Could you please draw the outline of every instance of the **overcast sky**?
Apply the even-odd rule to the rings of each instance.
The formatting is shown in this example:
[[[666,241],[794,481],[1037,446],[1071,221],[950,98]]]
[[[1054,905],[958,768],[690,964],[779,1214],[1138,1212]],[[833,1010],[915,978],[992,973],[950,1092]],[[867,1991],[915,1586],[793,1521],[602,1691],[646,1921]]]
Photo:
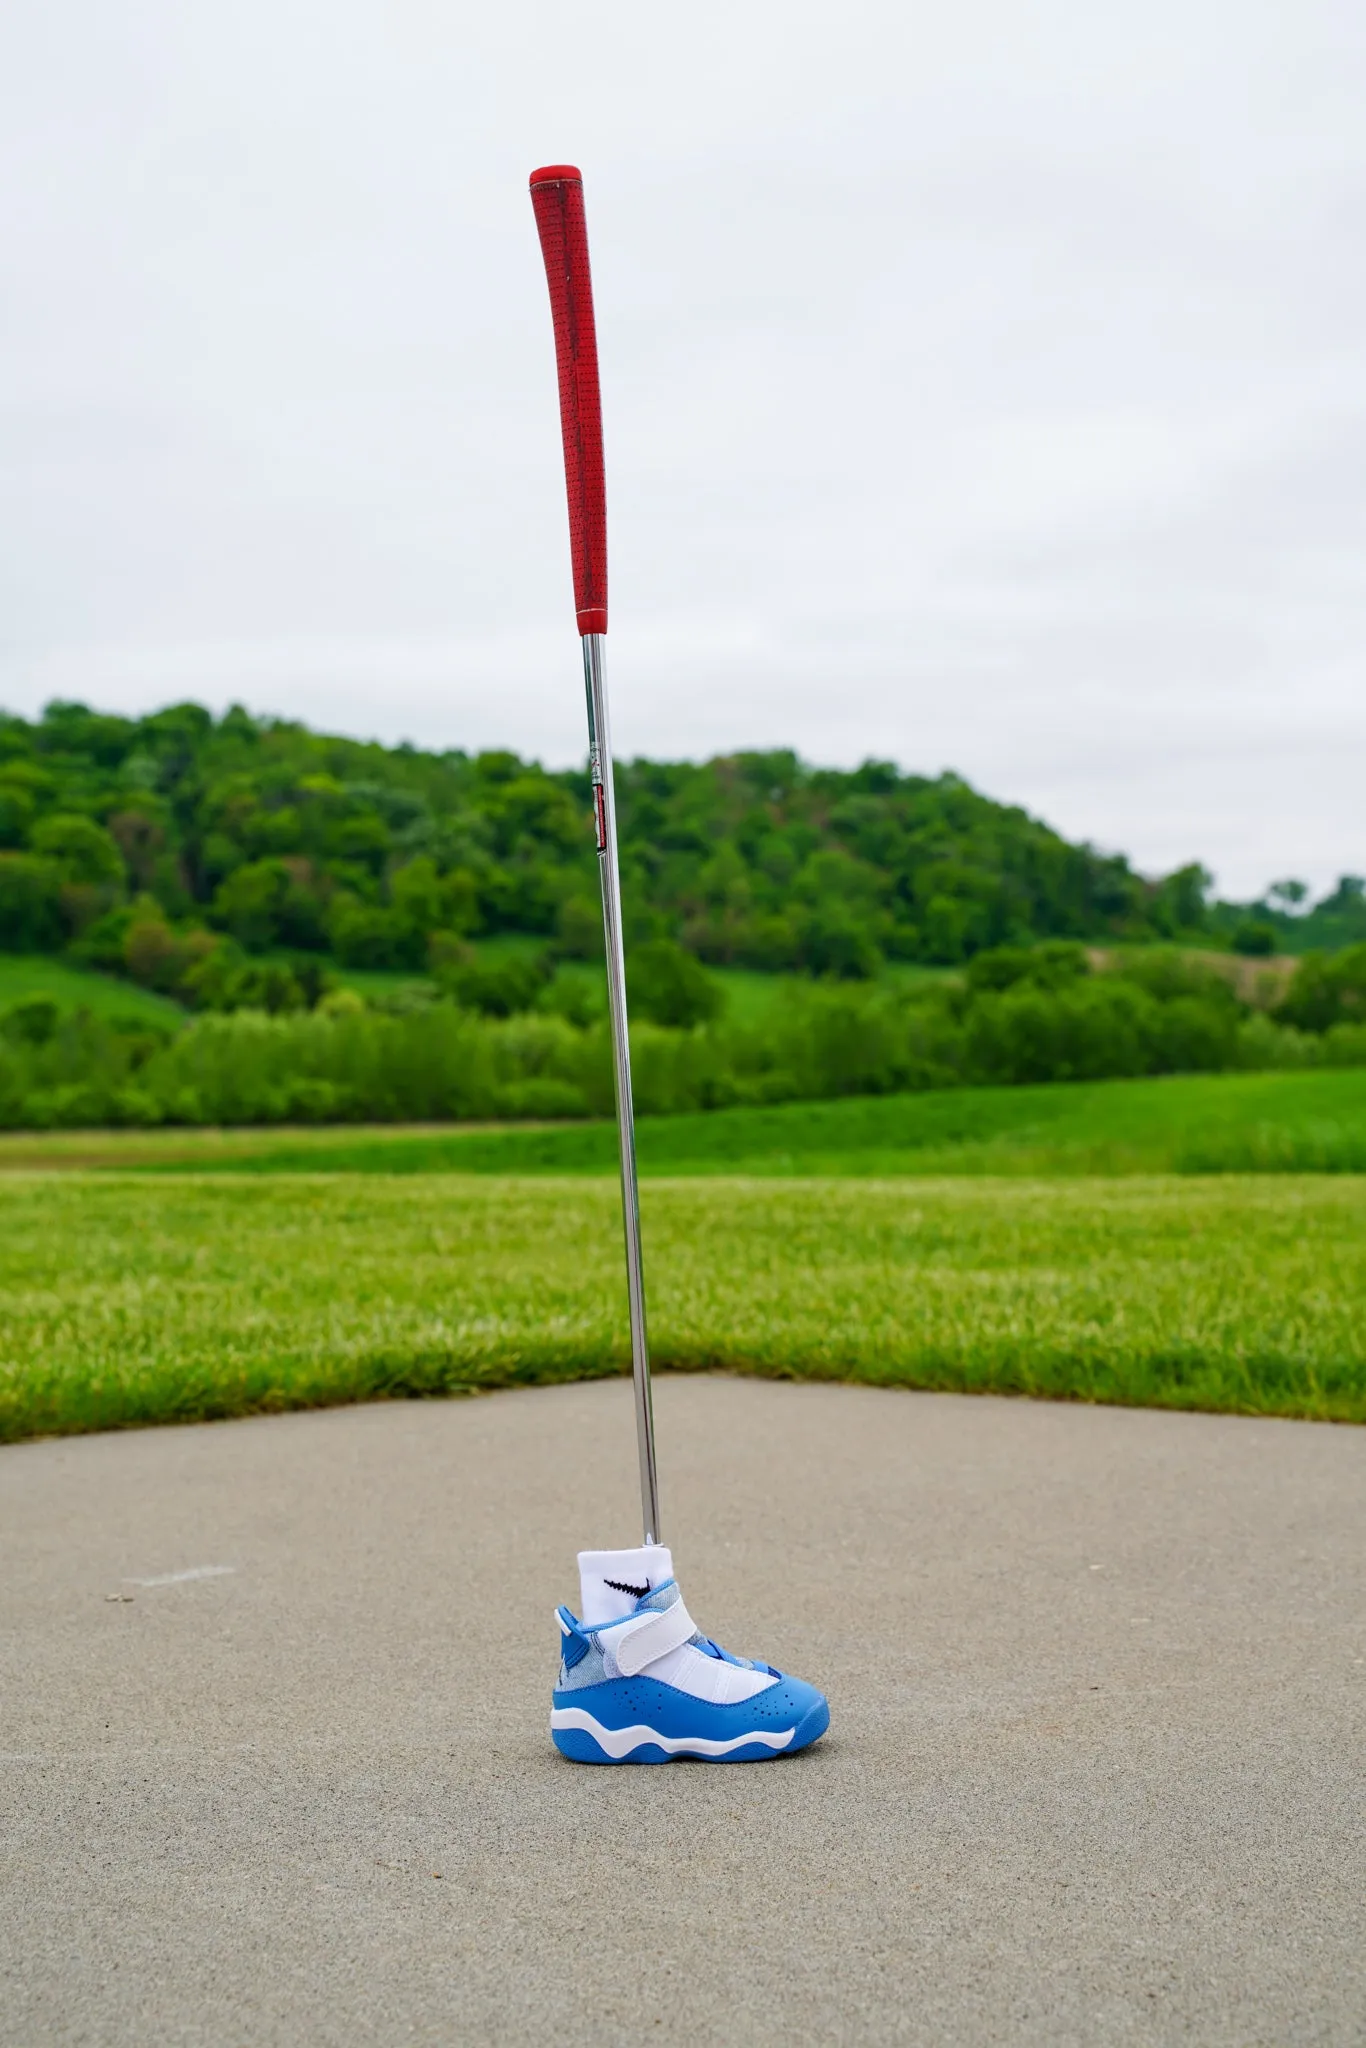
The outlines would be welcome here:
[[[30,713],[55,694],[131,711],[188,696],[429,745],[510,746],[559,765],[584,752],[548,309],[525,177],[537,163],[576,160],[585,169],[604,377],[612,557],[611,683],[617,752],[675,756],[787,744],[826,764],[878,755],[928,773],[948,767],[1155,872],[1200,856],[1235,895],[1291,873],[1321,886],[1366,866],[1366,13],[1357,0],[1146,0],[1125,4],[896,0],[896,4],[461,5],[459,0],[14,0],[0,37],[0,705]]]

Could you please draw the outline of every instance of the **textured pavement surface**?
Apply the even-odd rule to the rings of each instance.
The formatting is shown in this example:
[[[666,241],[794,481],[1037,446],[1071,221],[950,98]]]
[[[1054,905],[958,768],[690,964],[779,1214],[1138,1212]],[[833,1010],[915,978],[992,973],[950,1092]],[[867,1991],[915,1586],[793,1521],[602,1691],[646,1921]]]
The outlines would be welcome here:
[[[755,2042],[1360,2044],[1366,2036],[1366,1430],[697,1377],[662,1381],[657,1396],[667,1528],[691,1610],[723,1641],[822,1683],[832,1698],[832,1734],[805,1757],[753,1766],[596,1770],[559,1761],[546,1735],[556,1599],[574,1597],[574,1548],[636,1541],[630,1393],[621,1382],[18,1446],[0,1450],[0,2032],[3,2043]]]

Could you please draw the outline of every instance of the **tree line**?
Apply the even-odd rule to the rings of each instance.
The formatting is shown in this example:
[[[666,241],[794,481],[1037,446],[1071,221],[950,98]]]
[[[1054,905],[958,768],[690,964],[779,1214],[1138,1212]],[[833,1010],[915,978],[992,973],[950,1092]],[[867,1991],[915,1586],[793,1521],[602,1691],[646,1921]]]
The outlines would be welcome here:
[[[554,959],[593,959],[601,945],[588,785],[583,771],[550,772],[509,752],[432,751],[348,740],[233,708],[220,718],[189,702],[135,720],[57,701],[32,722],[0,713],[0,951],[61,953],[206,1009],[311,1007],[326,990],[325,962],[469,980],[477,965],[470,941],[509,933],[534,937]],[[874,977],[888,961],[956,966],[991,948],[1061,937],[1102,942],[1200,937],[1253,952],[1366,937],[1366,903],[1356,877],[1312,910],[1294,881],[1252,907],[1210,903],[1208,874],[1195,862],[1156,880],[1138,875],[1124,858],[1070,842],[1019,807],[993,802],[952,774],[927,779],[872,760],[851,771],[812,768],[784,750],[692,763],[626,762],[617,773],[628,942],[670,942],[701,962],[857,980]]]

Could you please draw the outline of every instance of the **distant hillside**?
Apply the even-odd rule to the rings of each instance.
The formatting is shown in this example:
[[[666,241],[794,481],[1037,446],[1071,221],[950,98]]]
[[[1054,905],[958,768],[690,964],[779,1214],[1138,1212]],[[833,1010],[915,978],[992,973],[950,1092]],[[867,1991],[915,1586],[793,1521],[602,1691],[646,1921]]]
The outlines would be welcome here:
[[[472,937],[522,933],[544,940],[564,958],[592,958],[600,941],[586,774],[548,772],[509,753],[439,753],[361,743],[231,709],[220,721],[192,703],[133,720],[56,702],[34,723],[0,714],[0,951],[67,954],[195,1002],[208,1002],[234,963],[290,951],[359,968],[420,971],[458,966]],[[809,768],[788,752],[734,755],[701,765],[636,762],[618,768],[618,792],[630,936],[674,940],[707,963],[863,978],[889,960],[953,966],[987,947],[1065,936],[1099,943],[1182,937],[1254,951],[1366,937],[1362,884],[1352,878],[1308,916],[1289,883],[1267,905],[1207,905],[1207,876],[1194,864],[1155,881],[1136,874],[1124,858],[1070,842],[1019,808],[991,801],[951,774],[930,780],[875,761],[849,772]]]

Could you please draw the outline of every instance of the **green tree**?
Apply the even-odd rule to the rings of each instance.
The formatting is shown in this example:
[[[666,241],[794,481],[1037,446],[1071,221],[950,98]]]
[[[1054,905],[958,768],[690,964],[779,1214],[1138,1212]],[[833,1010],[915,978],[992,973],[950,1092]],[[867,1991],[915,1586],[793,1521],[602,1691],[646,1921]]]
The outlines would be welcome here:
[[[57,812],[41,819],[31,831],[30,842],[34,853],[52,862],[64,881],[113,890],[121,889],[125,880],[124,859],[112,834],[92,818],[78,814]]]
[[[61,943],[64,933],[61,906],[61,875],[54,863],[39,857],[18,853],[0,852],[0,949],[17,953],[54,951]]]
[[[280,944],[306,948],[322,948],[327,940],[324,907],[311,885],[311,868],[307,860],[273,857],[247,863],[235,869],[216,890],[213,905],[214,920],[250,951],[263,951]]]
[[[1174,871],[1155,886],[1150,914],[1156,930],[1164,936],[1173,937],[1203,929],[1207,921],[1206,897],[1214,879],[1200,863],[1190,863]]]

